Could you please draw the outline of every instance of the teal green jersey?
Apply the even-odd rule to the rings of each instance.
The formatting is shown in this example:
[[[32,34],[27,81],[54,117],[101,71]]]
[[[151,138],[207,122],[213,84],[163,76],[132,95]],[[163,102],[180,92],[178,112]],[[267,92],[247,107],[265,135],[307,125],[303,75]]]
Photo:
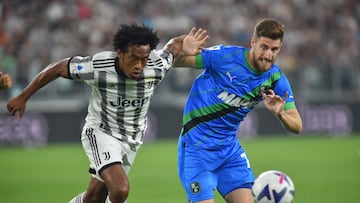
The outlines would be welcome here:
[[[277,65],[273,65],[267,72],[259,72],[252,68],[247,61],[247,56],[249,53],[249,49],[243,47],[218,45],[206,49],[200,54],[196,56],[196,60],[197,68],[205,69],[194,81],[185,106],[183,116],[183,126],[181,134],[184,142],[204,148],[213,149],[220,148],[233,142],[237,139],[236,131],[240,123],[245,117],[258,103],[262,101],[262,93],[266,93],[269,89],[273,89],[277,95],[283,97],[287,91],[289,95],[286,101],[285,109],[296,108],[292,91],[288,80]]]

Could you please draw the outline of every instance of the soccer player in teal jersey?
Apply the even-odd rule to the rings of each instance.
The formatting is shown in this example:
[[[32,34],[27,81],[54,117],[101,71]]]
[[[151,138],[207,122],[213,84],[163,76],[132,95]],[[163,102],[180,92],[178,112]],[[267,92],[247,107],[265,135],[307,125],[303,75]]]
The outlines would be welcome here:
[[[237,137],[236,131],[240,123],[244,118],[259,102],[264,101],[266,108],[276,116],[286,129],[294,133],[300,133],[302,129],[302,121],[295,104],[293,93],[288,80],[275,63],[281,48],[284,32],[284,27],[279,21],[272,19],[264,19],[255,26],[254,33],[251,39],[251,49],[238,46],[230,46],[218,45],[203,50],[201,54],[194,56],[179,56],[175,62],[176,66],[187,66],[204,69],[203,73],[195,79],[185,106],[183,116],[183,128],[179,139],[178,172],[189,201],[193,203],[214,203],[214,191],[216,188],[228,203],[253,203],[251,188],[254,181],[254,176],[248,159]]]

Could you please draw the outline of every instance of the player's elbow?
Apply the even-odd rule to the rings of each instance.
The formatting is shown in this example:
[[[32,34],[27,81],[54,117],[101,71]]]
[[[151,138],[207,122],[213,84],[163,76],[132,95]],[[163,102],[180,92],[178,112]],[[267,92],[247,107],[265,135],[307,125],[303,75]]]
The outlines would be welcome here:
[[[303,127],[301,123],[295,126],[290,129],[289,130],[294,133],[297,134],[301,134],[303,130]]]
[[[299,129],[295,129],[293,132],[296,134],[301,134],[302,132],[302,128],[297,128]]]

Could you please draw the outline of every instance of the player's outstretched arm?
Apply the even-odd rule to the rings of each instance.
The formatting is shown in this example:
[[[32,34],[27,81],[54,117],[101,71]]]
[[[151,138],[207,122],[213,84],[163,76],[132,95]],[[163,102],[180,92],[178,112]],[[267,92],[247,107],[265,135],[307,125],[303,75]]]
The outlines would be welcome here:
[[[303,127],[302,124],[302,120],[300,115],[297,109],[291,109],[284,111],[284,107],[286,100],[288,96],[288,93],[282,98],[278,95],[275,94],[273,90],[269,90],[269,94],[263,94],[264,103],[267,109],[276,115],[286,129],[292,132],[297,134],[301,133]]]
[[[60,77],[68,78],[69,77],[68,72],[68,60],[70,59],[64,59],[59,61],[58,61],[49,65],[43,70],[35,76],[35,77],[23,91],[17,96],[11,99],[7,102],[7,108],[8,110],[11,115],[17,115],[18,120],[21,120],[21,118],[25,110],[27,100],[36,92],[44,86],[52,81],[57,78]]]

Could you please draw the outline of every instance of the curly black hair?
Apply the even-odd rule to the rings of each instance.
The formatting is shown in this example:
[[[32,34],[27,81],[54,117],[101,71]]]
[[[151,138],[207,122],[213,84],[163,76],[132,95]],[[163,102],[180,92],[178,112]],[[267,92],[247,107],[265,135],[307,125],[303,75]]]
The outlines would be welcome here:
[[[122,24],[113,39],[113,46],[115,50],[119,50],[123,52],[126,52],[128,47],[132,45],[150,45],[151,50],[155,49],[159,42],[159,37],[157,36],[157,32],[153,31],[153,29],[144,25],[144,24],[140,26],[134,23],[130,25],[128,25]]]

